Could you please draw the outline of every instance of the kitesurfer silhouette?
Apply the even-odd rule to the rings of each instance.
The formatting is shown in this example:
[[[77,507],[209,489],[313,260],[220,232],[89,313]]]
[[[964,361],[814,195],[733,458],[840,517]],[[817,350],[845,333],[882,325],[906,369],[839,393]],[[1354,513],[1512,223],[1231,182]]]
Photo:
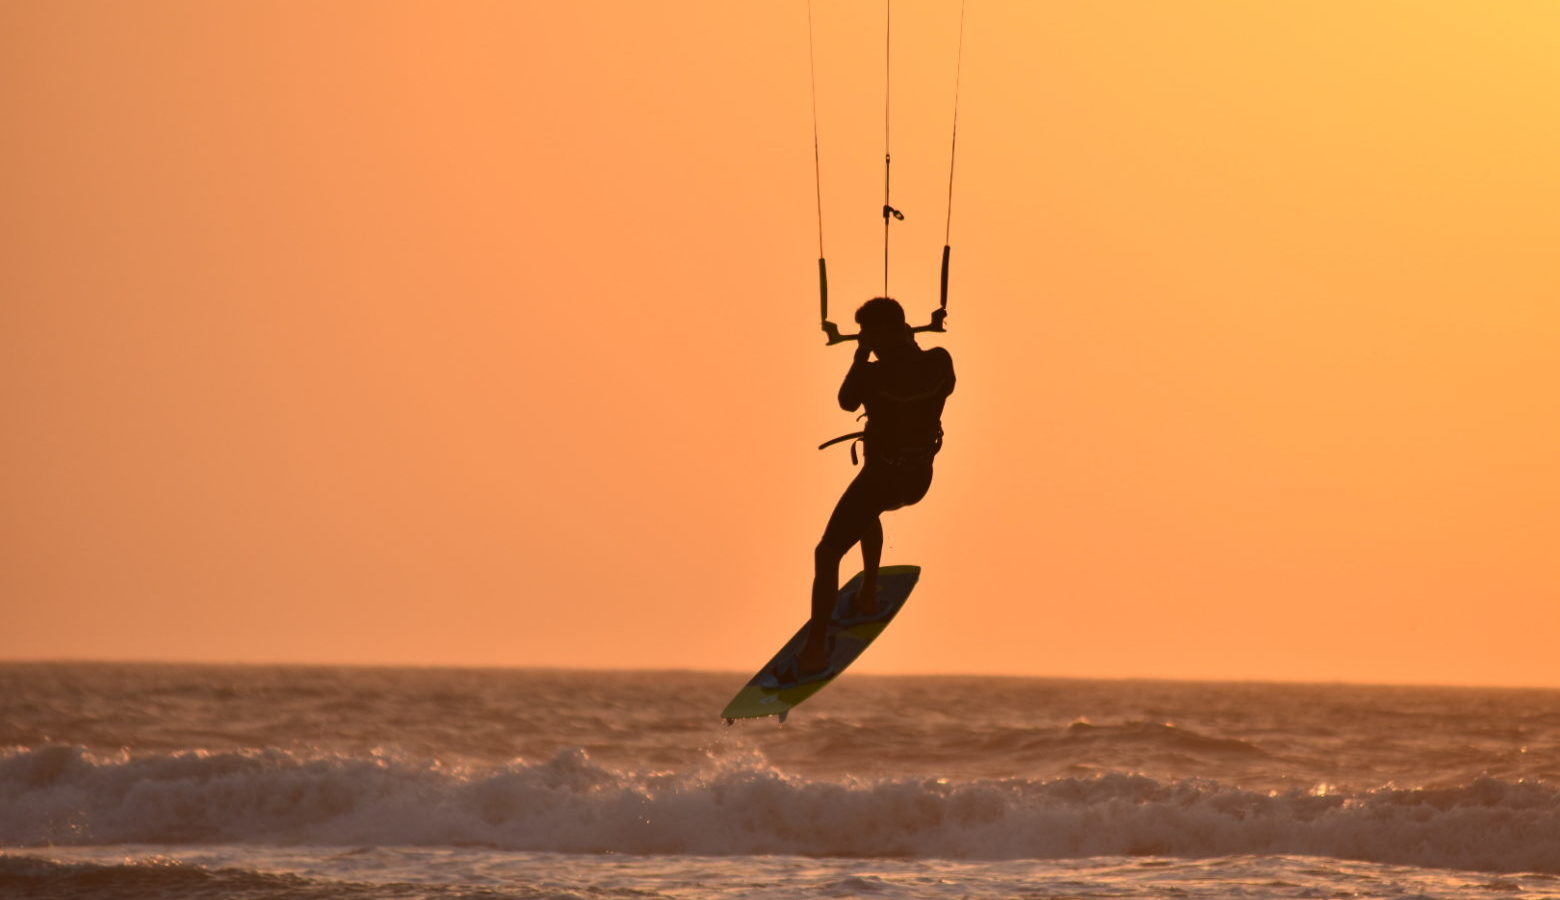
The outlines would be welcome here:
[[[861,436],[866,454],[862,469],[842,494],[816,547],[811,616],[796,673],[802,679],[825,672],[829,663],[828,628],[839,591],[839,563],[853,544],[860,543],[865,574],[851,615],[870,616],[877,612],[876,585],[883,542],[880,514],[919,502],[926,494],[933,478],[933,461],[942,444],[941,413],[956,381],[950,353],[942,347],[923,349],[917,344],[902,307],[891,298],[877,297],[862,305],[854,316],[861,329],[854,360],[839,390],[838,403],[851,413],[865,405],[867,424]]]

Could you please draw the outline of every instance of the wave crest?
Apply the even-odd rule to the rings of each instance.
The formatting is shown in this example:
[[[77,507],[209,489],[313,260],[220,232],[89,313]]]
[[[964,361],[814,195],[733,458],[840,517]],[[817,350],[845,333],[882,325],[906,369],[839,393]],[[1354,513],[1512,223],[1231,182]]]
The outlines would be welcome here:
[[[595,764],[578,748],[544,761],[471,771],[395,758],[302,757],[281,751],[94,757],[79,747],[49,747],[11,752],[0,759],[0,841],[10,845],[252,842],[339,845],[473,845],[532,851],[1017,859],[1133,855],[1201,857],[1243,854],[1292,854],[1493,871],[1560,872],[1560,791],[1543,783],[1482,778],[1461,786],[1440,789],[1262,793],[1204,780],[1165,781],[1129,773],[1039,781],[1019,779],[949,782],[940,779],[810,780],[785,775],[751,754],[711,760],[700,768],[680,772],[626,773]]]

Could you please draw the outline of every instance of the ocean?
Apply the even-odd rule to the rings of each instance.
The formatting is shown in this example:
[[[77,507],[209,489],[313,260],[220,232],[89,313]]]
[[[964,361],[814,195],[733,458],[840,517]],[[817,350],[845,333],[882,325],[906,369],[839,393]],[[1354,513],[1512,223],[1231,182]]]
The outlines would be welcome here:
[[[1545,690],[846,675],[779,724],[769,718],[724,726],[718,714],[747,673],[0,663],[0,898],[486,898],[1183,898],[1560,898],[1560,692]]]

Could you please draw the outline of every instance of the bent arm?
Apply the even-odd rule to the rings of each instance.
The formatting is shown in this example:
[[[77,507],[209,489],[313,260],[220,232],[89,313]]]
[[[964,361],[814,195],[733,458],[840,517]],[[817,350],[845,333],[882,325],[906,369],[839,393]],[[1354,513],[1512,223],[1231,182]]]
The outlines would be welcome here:
[[[869,352],[863,352],[866,348],[859,348],[853,362],[842,383],[838,395],[838,401],[841,408],[850,412],[856,411],[864,402],[869,371]]]

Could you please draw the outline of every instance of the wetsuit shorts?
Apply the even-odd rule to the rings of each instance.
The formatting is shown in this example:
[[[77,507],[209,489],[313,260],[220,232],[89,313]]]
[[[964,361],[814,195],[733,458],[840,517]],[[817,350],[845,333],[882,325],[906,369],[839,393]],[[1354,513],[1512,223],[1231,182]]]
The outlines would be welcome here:
[[[933,476],[932,458],[928,455],[923,459],[874,459],[869,455],[860,473],[852,484],[850,490],[859,491],[863,499],[881,511],[891,511],[919,502],[928,492]]]

